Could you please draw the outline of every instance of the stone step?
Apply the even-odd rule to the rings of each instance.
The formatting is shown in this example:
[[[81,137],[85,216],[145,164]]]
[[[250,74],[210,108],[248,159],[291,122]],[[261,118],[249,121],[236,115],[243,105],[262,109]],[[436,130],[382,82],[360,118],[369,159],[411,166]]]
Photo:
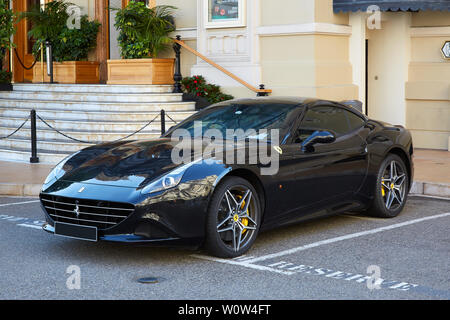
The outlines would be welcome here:
[[[37,114],[44,119],[74,120],[72,121],[87,120],[112,121],[139,121],[143,119],[152,119],[161,113],[159,111],[139,112],[115,111],[117,112],[93,111],[79,111],[51,109],[38,109]],[[23,118],[29,117],[30,109],[22,108],[0,107],[0,117]],[[173,111],[167,113],[166,121],[170,121],[170,118],[177,122],[181,121],[193,114],[193,112],[185,111]],[[159,117],[157,120],[160,121]]]
[[[22,83],[13,85],[13,90],[16,91],[26,92],[30,91],[34,92],[38,91],[55,92],[66,92],[64,93],[72,92],[95,93],[112,93],[117,94],[124,93],[128,94],[133,93],[141,93],[145,94],[152,93],[172,93],[173,89],[173,85],[117,85],[95,84],[42,84],[38,83],[32,84],[26,84]]]
[[[31,155],[30,148],[24,149],[14,149],[2,147],[0,149],[0,160],[6,161],[10,161],[23,162],[29,163]],[[54,152],[56,151],[38,149],[38,155],[40,163],[51,164],[55,165],[69,155],[71,153],[63,152]]]
[[[90,132],[76,131],[65,131],[64,133],[73,138],[78,140],[92,142],[111,142],[128,136],[131,132],[96,132],[88,131]],[[50,129],[37,129],[37,141],[48,140],[56,140],[61,139],[66,140],[69,139]],[[161,133],[160,130],[153,131],[145,130],[134,135],[128,138],[129,139],[147,140],[159,138]],[[27,128],[22,129],[12,136],[12,138],[26,139],[31,140],[31,130]],[[14,131],[14,128],[4,127],[0,127],[0,137],[6,136]]]
[[[57,92],[35,91],[2,91],[0,94],[0,98],[4,99],[37,100],[67,101],[86,102],[105,102],[128,103],[140,103],[163,102],[182,102],[182,94],[170,93],[151,93],[147,94],[125,93],[127,94],[119,93],[95,93],[75,92]]]
[[[73,153],[84,148],[94,145],[95,144],[91,144],[76,142],[70,140],[62,141],[38,140],[37,145],[38,149],[49,150],[53,151],[57,150],[64,153]],[[29,139],[21,139],[12,137],[14,138],[2,139],[0,141],[0,149],[7,148],[5,149],[20,150],[31,150],[31,143]]]
[[[158,112],[163,109],[168,112],[179,111],[195,111],[195,102],[164,102],[142,103],[132,103],[96,102],[63,101],[43,100],[34,100],[12,99],[2,99],[0,93],[0,106],[8,108],[42,109],[62,110],[81,111],[97,111],[101,110],[101,112]]]
[[[66,120],[54,119],[47,119],[43,118],[50,126],[65,133],[67,131],[74,131],[97,132],[105,131],[114,132],[118,131],[131,133],[141,129],[155,117],[140,121],[101,121],[97,120],[93,121]],[[12,128],[12,131],[20,126],[24,122],[24,118],[0,117],[0,122],[1,126]],[[160,125],[159,118],[157,118],[144,129],[146,130],[155,131],[160,130]],[[49,129],[49,127],[39,119],[37,119],[36,124],[37,129]],[[170,120],[166,119],[166,127],[167,129],[176,124]],[[28,121],[24,126],[24,128],[30,128],[30,122]]]

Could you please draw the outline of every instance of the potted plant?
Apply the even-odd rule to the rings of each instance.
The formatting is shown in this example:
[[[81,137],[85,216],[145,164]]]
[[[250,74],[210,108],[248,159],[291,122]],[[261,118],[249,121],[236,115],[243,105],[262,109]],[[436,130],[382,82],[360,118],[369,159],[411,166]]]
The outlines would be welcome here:
[[[222,93],[220,86],[212,84],[207,83],[203,76],[197,75],[195,76],[183,78],[182,82],[183,88],[183,101],[196,101],[196,110],[202,109],[212,104],[224,101],[233,99],[233,96]]]
[[[27,18],[32,24],[32,28],[29,33],[29,36],[37,39],[33,47],[33,52],[36,58],[40,61],[40,51],[41,43],[48,41],[52,44],[54,75],[54,81],[60,83],[99,83],[99,63],[95,61],[88,61],[88,52],[96,47],[97,34],[99,30],[100,24],[96,21],[91,21],[85,16],[80,17],[80,28],[74,28],[72,29],[67,26],[67,21],[69,17],[66,9],[73,4],[59,0],[48,2],[42,9],[39,5],[34,7],[29,11],[21,14],[21,18]],[[42,62],[38,62],[33,69],[33,82],[42,82]],[[48,75],[44,71],[44,81],[49,81]],[[44,61],[44,70],[46,70],[46,64]]]
[[[0,0],[0,91],[12,91],[11,79],[12,81],[12,73],[9,71],[3,70],[3,63],[5,59],[7,51],[13,47],[13,43],[11,42],[11,38],[15,32],[14,24],[15,16],[12,10],[8,9],[8,2],[4,0]]]
[[[173,84],[174,66],[174,59],[157,59],[158,54],[172,44],[172,40],[168,35],[175,30],[173,14],[175,7],[163,5],[150,8],[146,7],[144,3],[131,1],[125,8],[117,10],[115,26],[119,31],[119,35],[118,40],[121,52],[122,60],[107,60],[108,78],[107,84]]]

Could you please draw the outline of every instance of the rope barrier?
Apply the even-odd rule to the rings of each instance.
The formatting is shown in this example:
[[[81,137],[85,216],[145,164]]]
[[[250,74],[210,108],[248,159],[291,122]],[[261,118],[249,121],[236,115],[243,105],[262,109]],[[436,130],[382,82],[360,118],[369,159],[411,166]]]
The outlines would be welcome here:
[[[34,56],[34,61],[31,67],[26,67],[22,61],[21,60],[17,52],[16,48],[14,48],[14,51],[17,58],[20,64],[25,70],[29,70],[33,69],[33,68],[38,61]]]
[[[178,124],[178,122],[176,121],[166,113],[165,112],[165,116],[167,116],[170,120],[176,124]]]
[[[95,142],[91,142],[78,139],[72,137],[64,133],[50,125],[50,124],[38,115],[37,114],[37,118],[42,121],[45,125],[59,134],[71,140],[82,143],[91,144],[96,144]],[[126,136],[116,140],[110,141],[108,141],[108,143],[112,143],[124,140],[137,134],[144,130],[146,128],[160,116],[158,114],[157,116],[148,122],[142,127],[138,130]]]
[[[6,136],[2,137],[0,137],[0,140],[5,139],[6,139],[12,136],[20,130],[22,129],[25,124],[29,121],[30,117],[26,117],[28,118],[15,130],[11,133]]]

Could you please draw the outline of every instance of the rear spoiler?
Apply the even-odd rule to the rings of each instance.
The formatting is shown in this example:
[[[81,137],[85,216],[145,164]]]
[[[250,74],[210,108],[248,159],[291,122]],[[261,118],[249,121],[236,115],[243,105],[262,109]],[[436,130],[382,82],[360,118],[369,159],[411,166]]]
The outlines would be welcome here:
[[[341,101],[340,103],[353,108],[357,110],[362,113],[362,102],[358,100],[348,100],[344,101]]]

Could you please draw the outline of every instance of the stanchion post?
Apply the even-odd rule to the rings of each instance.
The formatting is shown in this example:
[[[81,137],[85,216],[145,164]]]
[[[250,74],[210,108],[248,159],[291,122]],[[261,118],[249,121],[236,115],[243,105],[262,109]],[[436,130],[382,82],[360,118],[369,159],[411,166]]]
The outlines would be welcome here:
[[[37,163],[39,162],[39,158],[37,156],[37,143],[36,124],[36,112],[33,108],[30,113],[31,129],[31,152],[30,163]]]
[[[44,73],[44,46],[42,42],[41,42],[40,46],[41,62],[41,78],[43,84],[44,82],[44,78],[45,80]]]
[[[174,82],[174,86],[173,93],[183,93],[182,86],[181,62],[181,45],[177,43],[174,43],[173,47],[175,54],[175,61]],[[179,41],[181,41],[181,36],[177,35],[176,38]]]
[[[161,134],[162,136],[165,132],[165,111],[163,108],[161,111]]]

